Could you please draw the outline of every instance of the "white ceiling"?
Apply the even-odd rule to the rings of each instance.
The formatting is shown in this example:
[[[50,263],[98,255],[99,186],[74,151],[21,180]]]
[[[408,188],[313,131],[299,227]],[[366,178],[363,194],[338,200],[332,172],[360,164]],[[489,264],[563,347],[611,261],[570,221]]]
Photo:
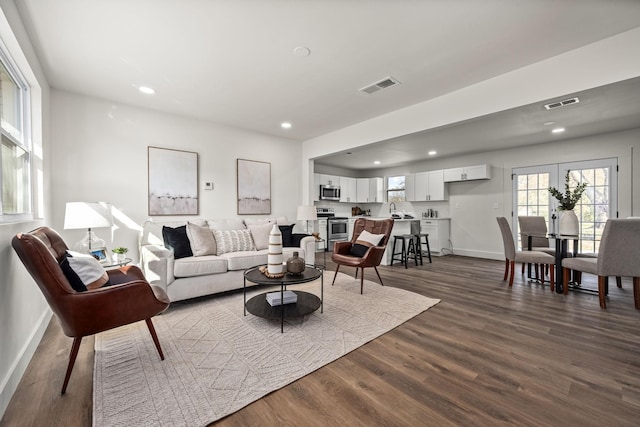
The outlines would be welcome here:
[[[640,26],[640,0],[365,0],[15,0],[52,87],[151,109],[205,120],[302,141],[441,95]],[[380,155],[396,158],[399,164],[415,158],[417,147],[424,151],[425,138],[432,141],[459,140],[466,144],[451,144],[451,153],[438,146],[439,155],[498,148],[508,145],[541,142],[539,106],[531,106],[491,117],[491,122],[479,120],[410,137],[394,146],[384,145]],[[638,82],[633,82],[615,95],[635,94],[624,98],[636,108],[635,113],[619,107],[614,115],[603,97],[616,101],[608,88],[582,94],[579,113],[557,112],[575,132],[600,132],[611,127],[629,126],[629,119],[638,121]],[[402,84],[369,96],[357,90],[390,75]],[[347,164],[354,168],[370,168],[370,158],[357,163],[355,153]],[[158,92],[150,97],[137,92],[138,85],[151,86]],[[312,52],[306,57],[294,56],[293,49],[298,46],[305,46]],[[341,166],[342,156],[320,161]],[[287,131],[278,126],[285,120],[294,125]],[[468,132],[483,136],[470,141]],[[609,114],[599,124],[600,115]]]

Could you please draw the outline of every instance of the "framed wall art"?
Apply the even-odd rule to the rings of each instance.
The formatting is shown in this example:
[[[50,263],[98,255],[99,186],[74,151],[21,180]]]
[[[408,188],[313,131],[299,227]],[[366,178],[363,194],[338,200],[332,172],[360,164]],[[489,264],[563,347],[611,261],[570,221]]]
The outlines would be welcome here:
[[[149,215],[198,215],[198,153],[148,146],[148,205]]]
[[[241,159],[237,159],[237,208],[238,214],[271,214],[270,163],[264,162]]]

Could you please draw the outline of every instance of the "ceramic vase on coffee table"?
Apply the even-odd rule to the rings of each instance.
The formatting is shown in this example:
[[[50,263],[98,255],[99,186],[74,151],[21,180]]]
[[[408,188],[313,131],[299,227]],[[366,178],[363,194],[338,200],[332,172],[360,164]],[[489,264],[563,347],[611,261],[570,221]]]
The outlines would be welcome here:
[[[274,225],[269,235],[268,254],[268,261],[267,270],[269,274],[283,274],[283,265],[282,242],[282,235],[278,226]]]

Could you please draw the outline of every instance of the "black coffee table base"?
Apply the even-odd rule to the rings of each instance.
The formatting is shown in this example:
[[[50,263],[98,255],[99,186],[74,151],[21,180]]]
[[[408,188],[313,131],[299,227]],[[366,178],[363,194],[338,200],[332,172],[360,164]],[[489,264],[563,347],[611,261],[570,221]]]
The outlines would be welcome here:
[[[284,318],[301,317],[312,313],[319,308],[323,311],[323,270],[307,265],[303,273],[297,276],[286,275],[281,278],[268,278],[259,271],[257,266],[244,272],[244,315],[248,312],[253,315],[269,319],[281,319],[281,333],[284,332]],[[294,303],[272,306],[267,302],[266,298],[267,292],[254,296],[248,300],[246,299],[247,281],[263,285],[279,285],[280,289],[272,292],[282,292],[286,290],[288,286],[310,282],[320,278],[320,297],[311,293],[303,291],[293,291],[297,296],[297,301]]]
[[[321,302],[319,297],[311,293],[300,291],[293,291],[297,296],[297,302],[283,305],[271,306],[266,300],[267,293],[263,293],[253,297],[247,301],[246,306],[247,311],[253,315],[269,319],[281,319],[284,307],[284,318],[301,317],[310,314],[320,308]]]

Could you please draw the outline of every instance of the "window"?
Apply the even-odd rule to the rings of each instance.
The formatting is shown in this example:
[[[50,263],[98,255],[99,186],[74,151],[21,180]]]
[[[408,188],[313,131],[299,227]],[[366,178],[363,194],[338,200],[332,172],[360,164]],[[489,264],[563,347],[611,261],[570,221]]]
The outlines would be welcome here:
[[[0,195],[0,221],[5,222],[14,220],[31,218],[31,152],[29,136],[29,111],[28,107],[29,93],[27,84],[2,45],[0,47],[0,163],[2,191]]]
[[[405,184],[405,175],[399,176],[393,176],[387,177],[387,200],[389,203],[394,202],[402,202],[406,201]]]

